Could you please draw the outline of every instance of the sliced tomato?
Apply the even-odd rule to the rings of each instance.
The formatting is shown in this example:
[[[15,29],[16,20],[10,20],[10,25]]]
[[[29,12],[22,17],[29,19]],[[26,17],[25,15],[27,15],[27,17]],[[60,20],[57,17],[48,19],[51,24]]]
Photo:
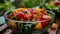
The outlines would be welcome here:
[[[43,14],[41,17],[42,20],[50,20],[52,18],[48,15]]]

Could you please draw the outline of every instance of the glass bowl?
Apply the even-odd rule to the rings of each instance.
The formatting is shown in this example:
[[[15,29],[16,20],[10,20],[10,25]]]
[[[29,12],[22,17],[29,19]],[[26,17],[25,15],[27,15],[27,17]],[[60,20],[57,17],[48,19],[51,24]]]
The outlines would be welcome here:
[[[45,28],[42,28],[42,29],[38,30],[37,31],[33,30],[33,27],[36,25],[36,22],[38,22],[38,21],[35,21],[35,22],[29,22],[29,21],[26,22],[26,21],[17,21],[17,20],[11,20],[11,19],[9,19],[7,17],[8,14],[10,14],[12,11],[9,11],[4,14],[4,17],[5,17],[6,22],[9,28],[11,28],[13,32],[17,33],[17,34],[42,34],[47,31],[49,27],[52,25],[53,22],[54,22],[54,17],[55,17],[55,14],[52,11],[49,11],[47,10],[47,12],[52,17],[49,23],[48,24]],[[40,22],[40,21],[39,22]]]

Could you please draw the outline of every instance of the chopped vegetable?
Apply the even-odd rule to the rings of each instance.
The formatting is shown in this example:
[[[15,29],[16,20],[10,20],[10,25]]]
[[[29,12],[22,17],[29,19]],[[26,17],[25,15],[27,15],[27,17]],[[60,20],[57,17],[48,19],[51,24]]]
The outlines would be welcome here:
[[[26,21],[23,23],[24,22],[19,22],[18,27],[19,30],[27,32],[34,30],[39,31],[37,30],[41,30],[41,29],[46,27],[51,19],[51,16],[48,14],[47,13],[45,10],[46,9],[39,9],[41,8],[36,9],[30,8],[19,8],[13,11],[8,15],[7,14],[7,18],[12,20],[16,20],[19,21],[17,20],[22,21]]]
[[[40,22],[38,23],[37,24],[34,28],[35,30],[39,30],[42,29],[42,24]]]

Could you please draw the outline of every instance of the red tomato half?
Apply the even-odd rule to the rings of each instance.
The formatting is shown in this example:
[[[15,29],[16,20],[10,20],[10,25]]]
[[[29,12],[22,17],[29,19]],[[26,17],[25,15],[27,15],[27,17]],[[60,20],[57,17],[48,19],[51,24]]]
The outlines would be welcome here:
[[[48,15],[44,15],[44,13],[41,18],[43,20],[50,20],[52,18]]]

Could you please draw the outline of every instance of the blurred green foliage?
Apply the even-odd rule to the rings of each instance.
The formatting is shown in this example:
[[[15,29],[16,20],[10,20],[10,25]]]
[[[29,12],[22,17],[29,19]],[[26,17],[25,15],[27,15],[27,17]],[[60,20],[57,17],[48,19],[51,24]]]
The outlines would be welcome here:
[[[44,3],[46,1],[44,0],[22,0],[21,4],[20,2],[20,7],[24,7],[31,8],[39,5]]]
[[[10,0],[0,0],[0,17],[2,15],[11,8],[12,8],[12,4]]]

